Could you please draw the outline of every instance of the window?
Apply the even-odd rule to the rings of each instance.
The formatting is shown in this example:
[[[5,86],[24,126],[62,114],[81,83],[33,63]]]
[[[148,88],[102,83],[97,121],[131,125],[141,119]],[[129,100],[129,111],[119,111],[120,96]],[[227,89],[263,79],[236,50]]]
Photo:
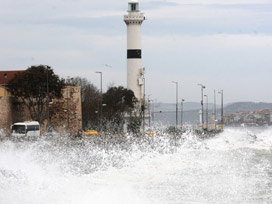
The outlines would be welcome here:
[[[136,11],[136,4],[131,4],[131,9],[132,11]]]
[[[25,134],[25,125],[13,125],[12,130],[12,132],[16,133],[20,133],[23,134],[21,133]]]
[[[138,11],[138,3],[129,3],[129,11]]]
[[[27,131],[35,131],[39,130],[39,125],[28,125],[27,127]]]

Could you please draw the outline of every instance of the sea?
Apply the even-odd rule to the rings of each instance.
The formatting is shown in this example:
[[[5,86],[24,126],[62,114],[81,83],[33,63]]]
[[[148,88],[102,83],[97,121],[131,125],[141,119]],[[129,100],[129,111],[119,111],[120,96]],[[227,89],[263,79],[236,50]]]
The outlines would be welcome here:
[[[272,127],[264,127],[262,128],[225,128],[223,132],[211,137],[200,137],[189,130],[181,135],[170,135],[159,130],[154,130],[154,134],[143,137],[138,137],[131,135],[113,135],[107,134],[76,139],[64,135],[56,134],[52,136],[44,136],[37,138],[14,138],[2,136],[0,142],[0,204],[135,204],[272,204]]]

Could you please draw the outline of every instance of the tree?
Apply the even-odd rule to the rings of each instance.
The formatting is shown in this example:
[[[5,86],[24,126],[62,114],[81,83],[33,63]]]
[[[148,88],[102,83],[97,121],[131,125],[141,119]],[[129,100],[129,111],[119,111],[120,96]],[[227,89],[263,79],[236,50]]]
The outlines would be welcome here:
[[[133,111],[135,106],[137,102],[137,99],[134,94],[133,91],[127,89],[121,86],[117,87],[110,87],[106,93],[104,93],[102,98],[104,106],[103,107],[103,119],[112,124],[112,128],[113,126],[117,127],[115,128],[116,130],[120,129],[125,121],[125,114],[130,112]]]
[[[53,71],[50,66],[42,65],[37,66],[31,66],[24,72],[16,74],[15,76],[8,84],[9,89],[14,97],[18,99],[19,102],[24,104],[28,109],[30,113],[32,120],[38,121],[42,123],[45,117],[46,106],[47,100],[48,95],[48,101],[54,98],[58,98],[61,97],[61,90],[64,85],[64,80],[59,78]],[[46,91],[48,86],[48,92]]]
[[[82,119],[83,127],[84,129],[91,128],[95,128],[99,125],[98,114],[98,113],[100,94],[99,90],[89,81],[85,78],[77,77],[73,78],[66,79],[66,83],[72,85],[76,85],[81,87],[81,93],[82,113]]]

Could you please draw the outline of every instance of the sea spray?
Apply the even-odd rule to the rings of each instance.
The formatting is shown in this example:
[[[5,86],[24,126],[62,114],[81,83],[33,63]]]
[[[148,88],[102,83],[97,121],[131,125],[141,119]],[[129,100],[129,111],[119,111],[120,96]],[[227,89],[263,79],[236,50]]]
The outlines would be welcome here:
[[[12,203],[16,204],[23,203],[57,203],[92,203],[96,204],[109,203],[157,203],[161,204],[170,203],[221,203],[239,203],[260,204],[272,202],[272,128],[258,129],[241,129],[227,128],[224,132],[206,139],[200,138],[192,132],[187,132],[176,137],[160,132],[155,136],[141,137],[111,135],[98,137],[85,137],[81,139],[72,139],[66,136],[40,137],[33,141],[29,140],[17,140],[7,137],[0,142],[0,203]]]

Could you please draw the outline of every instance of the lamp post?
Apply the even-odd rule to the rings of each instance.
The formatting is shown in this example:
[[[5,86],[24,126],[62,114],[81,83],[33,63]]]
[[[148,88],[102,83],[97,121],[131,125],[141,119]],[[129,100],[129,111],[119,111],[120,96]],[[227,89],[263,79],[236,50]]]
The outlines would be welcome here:
[[[150,125],[151,127],[151,122],[154,126],[155,116],[154,111],[155,113],[154,108],[155,99],[150,99],[149,102],[149,111],[150,115],[149,113],[150,121]]]
[[[4,87],[5,85],[4,92],[4,96],[6,96],[6,86],[7,74],[5,72],[4,77]]]
[[[216,90],[214,90],[214,128],[216,129],[217,128],[216,119]]]
[[[176,129],[178,125],[178,82],[173,81],[171,82],[176,84]]]
[[[101,129],[102,117],[102,72],[97,71],[97,72],[95,73],[100,74],[100,98],[99,109],[99,113],[100,127]]]
[[[203,99],[203,89],[207,88],[203,85],[201,84],[197,84],[200,86],[201,86],[201,104],[202,110],[201,108],[202,112],[201,118],[202,122],[201,120],[202,129],[204,129],[204,115],[202,114],[204,114]]]
[[[145,91],[145,87],[146,89],[145,84],[145,67],[143,67],[142,70],[141,77],[142,75],[143,85],[143,102],[145,106],[145,94],[146,96]]]
[[[208,131],[208,95],[204,95],[206,98],[206,128]]]
[[[149,117],[148,115],[149,119],[148,117],[149,121],[149,129],[151,125],[151,116],[150,103],[152,100],[150,99],[150,95],[148,95],[148,102],[147,100],[148,104],[148,113]]]
[[[181,102],[181,130],[183,127],[183,102],[186,100],[182,99]]]
[[[222,130],[224,126],[224,121],[223,106],[223,90],[222,90],[217,93],[221,94],[221,125],[220,126]]]
[[[67,87],[66,95],[67,93],[67,129],[69,135],[70,133],[70,128],[69,119],[70,115],[69,117],[70,112],[69,107],[69,88],[67,85],[66,89]]]
[[[144,82],[143,89],[144,89],[143,94],[143,103],[142,107],[144,108],[142,108],[143,112],[143,134],[145,134],[145,111],[146,107],[145,96],[145,81],[144,72],[143,74],[143,84]],[[143,69],[144,71],[144,68]]]
[[[143,134],[145,134],[145,108],[146,110],[145,97],[146,97],[145,90],[146,86],[145,88],[145,75],[144,77],[145,73],[145,67],[143,67],[142,70],[141,75],[143,82],[143,99],[142,103],[141,108],[143,114],[142,115],[142,122]]]
[[[47,80],[46,84],[47,90],[46,103],[46,107],[47,109],[46,108],[47,114],[47,130],[50,123],[49,114],[49,86],[48,77],[48,73],[50,66],[46,65],[45,64],[46,70],[46,79],[47,77],[46,82]]]

